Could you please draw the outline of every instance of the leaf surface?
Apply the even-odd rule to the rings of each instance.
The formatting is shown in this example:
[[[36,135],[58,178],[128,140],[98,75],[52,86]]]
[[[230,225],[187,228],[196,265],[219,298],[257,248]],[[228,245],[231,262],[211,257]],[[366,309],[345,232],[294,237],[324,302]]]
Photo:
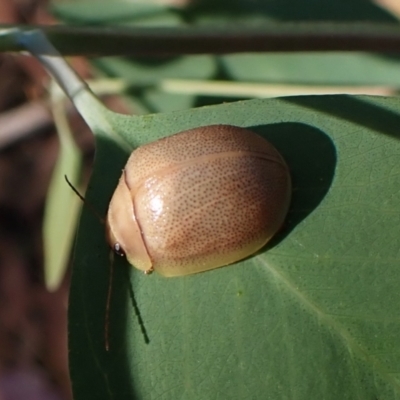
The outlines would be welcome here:
[[[269,246],[259,254],[237,264],[197,275],[168,279],[156,275],[145,276],[118,259],[115,266],[110,321],[110,351],[106,352],[104,346],[105,325],[104,321],[109,271],[109,250],[104,237],[104,227],[88,210],[83,213],[77,242],[70,300],[70,363],[75,399],[115,398],[162,399],[396,399],[400,396],[399,293],[400,229],[400,101],[396,99],[365,97],[327,96],[246,101],[177,112],[139,117],[113,116],[109,124],[134,146],[189,128],[217,123],[226,123],[250,128],[270,140],[282,154],[290,167],[293,183],[293,199],[285,227]],[[95,167],[87,197],[94,207],[104,214],[128,154],[99,131]],[[150,342],[146,344],[134,309],[133,294]]]

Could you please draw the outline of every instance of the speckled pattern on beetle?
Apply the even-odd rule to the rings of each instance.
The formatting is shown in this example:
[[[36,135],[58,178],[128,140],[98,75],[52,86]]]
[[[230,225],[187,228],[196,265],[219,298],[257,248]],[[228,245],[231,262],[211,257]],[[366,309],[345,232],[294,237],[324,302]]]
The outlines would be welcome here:
[[[184,131],[140,147],[131,154],[109,205],[106,233],[110,246],[125,256],[133,266],[148,273],[154,270],[166,277],[187,275],[212,269],[233,263],[254,253],[267,243],[282,225],[290,203],[291,185],[289,170],[283,158],[270,143],[250,130],[228,125],[211,125]]]

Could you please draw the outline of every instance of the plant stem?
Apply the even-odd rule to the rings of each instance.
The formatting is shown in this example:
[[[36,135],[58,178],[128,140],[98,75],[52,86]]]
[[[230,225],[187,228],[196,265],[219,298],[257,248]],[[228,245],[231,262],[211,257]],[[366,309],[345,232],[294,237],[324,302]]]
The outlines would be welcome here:
[[[255,29],[247,26],[217,28],[213,26],[182,28],[153,28],[89,27],[55,26],[17,27],[21,30],[41,29],[63,55],[90,55],[95,56],[118,55],[151,56],[173,56],[187,54],[219,54],[251,52],[341,51],[400,52],[400,25],[391,23],[330,23],[312,22],[288,23],[280,23],[268,24],[264,27]],[[0,51],[22,51],[21,46],[9,40],[3,32],[14,27],[2,25],[0,29]]]
[[[28,31],[21,31],[15,30],[13,33],[15,42],[27,50],[40,61],[50,74],[57,82],[65,93],[72,101],[93,132],[102,132],[108,135],[113,135],[114,131],[110,125],[108,117],[112,114],[99,100],[93,93],[88,86],[75,72],[50,42],[41,30],[36,29]],[[117,139],[125,146],[126,144],[118,135]]]

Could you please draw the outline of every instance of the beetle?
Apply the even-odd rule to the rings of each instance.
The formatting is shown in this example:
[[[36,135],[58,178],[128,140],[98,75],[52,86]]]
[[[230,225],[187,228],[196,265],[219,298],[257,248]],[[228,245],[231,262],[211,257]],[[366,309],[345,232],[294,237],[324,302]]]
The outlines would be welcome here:
[[[229,125],[210,125],[187,130],[142,146],[131,153],[109,205],[106,222],[106,238],[112,249],[119,255],[125,255],[129,263],[146,273],[157,272],[166,277],[181,276],[200,272],[228,265],[251,255],[264,246],[274,235],[282,225],[288,210],[291,194],[291,180],[288,166],[276,148],[262,137],[247,129]]]

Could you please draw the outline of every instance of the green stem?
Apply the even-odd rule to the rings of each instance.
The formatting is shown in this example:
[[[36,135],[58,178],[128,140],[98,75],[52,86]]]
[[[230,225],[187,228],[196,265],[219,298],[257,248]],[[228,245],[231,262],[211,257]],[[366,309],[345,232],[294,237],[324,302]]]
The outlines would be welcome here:
[[[18,34],[17,39],[32,55],[36,57],[47,70],[51,76],[55,79],[65,93],[70,97],[72,101],[78,96],[81,91],[91,91],[87,85],[75,72],[56,49],[50,42],[42,31],[38,30],[33,30],[31,31],[23,31]]]
[[[28,51],[39,60],[49,73],[57,82],[63,90],[72,101],[82,116],[94,132],[101,131],[108,135],[112,135],[115,133],[108,120],[111,113],[99,100],[93,93],[88,86],[75,72],[50,42],[42,31],[37,29],[29,31],[14,31],[13,33],[16,43]],[[117,137],[120,141],[123,139]]]

